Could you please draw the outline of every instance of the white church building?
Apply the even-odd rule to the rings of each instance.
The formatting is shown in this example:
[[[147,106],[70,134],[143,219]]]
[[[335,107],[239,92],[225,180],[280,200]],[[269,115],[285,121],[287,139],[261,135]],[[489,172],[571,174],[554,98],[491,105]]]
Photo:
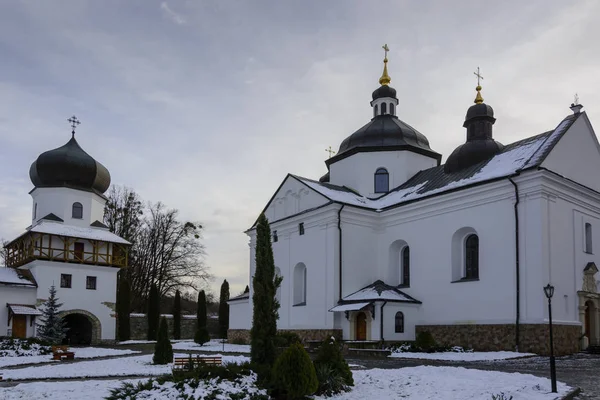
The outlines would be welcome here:
[[[429,331],[440,344],[468,346],[477,350],[513,350],[542,353],[548,352],[548,302],[543,289],[549,283],[555,288],[552,304],[555,352],[563,355],[600,342],[600,296],[597,291],[600,244],[600,146],[587,115],[579,104],[573,104],[568,116],[551,122],[548,131],[504,146],[493,138],[494,110],[483,101],[479,84],[474,105],[468,108],[464,124],[467,139],[441,164],[442,155],[432,150],[426,136],[397,117],[399,101],[387,75],[387,56],[379,87],[372,93],[372,120],[342,141],[337,154],[326,161],[328,171],[319,181],[288,174],[263,210],[270,223],[276,272],[284,278],[277,295],[280,304],[278,330],[294,330],[306,339],[321,339],[331,334],[348,341],[411,341],[421,331]],[[251,325],[256,226],[246,231],[250,238],[249,293],[230,299],[230,339],[248,339]]]
[[[114,340],[116,331],[115,305],[118,270],[127,266],[127,256],[130,243],[109,231],[103,223],[104,209],[107,199],[104,195],[110,184],[110,172],[81,148],[75,138],[73,129],[73,137],[63,146],[43,153],[32,163],[29,174],[34,187],[30,194],[33,199],[31,224],[23,234],[11,241],[5,246],[6,268],[0,268],[0,335],[21,338],[35,336],[41,305],[48,298],[50,286],[55,286],[61,307],[60,311],[68,326],[66,344],[88,344]],[[78,123],[73,117],[73,127]]]

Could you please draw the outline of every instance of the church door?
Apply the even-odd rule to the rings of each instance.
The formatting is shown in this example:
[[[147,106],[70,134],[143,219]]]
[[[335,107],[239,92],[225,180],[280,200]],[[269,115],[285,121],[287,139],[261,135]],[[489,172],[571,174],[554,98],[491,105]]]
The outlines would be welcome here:
[[[26,336],[26,315],[14,315],[13,318],[12,333],[12,337],[17,338],[25,338]]]
[[[367,336],[367,329],[366,316],[364,312],[361,312],[357,314],[356,319],[356,340],[366,340]]]
[[[584,334],[588,339],[588,344],[591,339],[592,339],[591,334],[591,327],[592,329],[591,322],[592,302],[589,301],[585,303],[585,330]]]

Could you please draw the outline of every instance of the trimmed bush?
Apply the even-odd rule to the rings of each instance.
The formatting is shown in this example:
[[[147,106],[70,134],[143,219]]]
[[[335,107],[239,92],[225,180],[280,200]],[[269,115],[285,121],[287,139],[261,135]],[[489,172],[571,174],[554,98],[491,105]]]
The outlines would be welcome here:
[[[194,337],[194,341],[199,344],[202,345],[210,341],[210,336],[206,327],[198,327],[195,333]]]
[[[173,350],[169,339],[168,332],[168,328],[167,321],[165,317],[163,317],[160,322],[157,342],[155,345],[155,350],[153,358],[153,364],[167,364],[173,362]]]
[[[324,341],[318,350],[314,363],[315,367],[321,372],[321,377],[319,380],[319,394],[324,394],[329,395],[349,390],[349,387],[354,385],[353,377],[349,367],[342,354],[341,344],[332,337]],[[326,370],[325,365],[331,371],[330,378],[324,379]],[[341,378],[342,384],[338,384]]]
[[[308,354],[301,344],[297,343],[292,345],[281,354],[275,362],[272,374],[275,387],[289,400],[295,400],[302,399],[306,396],[315,393],[319,387],[319,383],[316,376],[315,368]]]
[[[274,342],[276,347],[288,347],[295,343],[301,343],[302,341],[298,334],[294,332],[286,331],[279,331],[276,335]]]
[[[414,344],[416,348],[420,349],[422,351],[428,352],[434,350],[437,346],[435,341],[431,333],[427,331],[424,331],[417,334],[416,339]]]

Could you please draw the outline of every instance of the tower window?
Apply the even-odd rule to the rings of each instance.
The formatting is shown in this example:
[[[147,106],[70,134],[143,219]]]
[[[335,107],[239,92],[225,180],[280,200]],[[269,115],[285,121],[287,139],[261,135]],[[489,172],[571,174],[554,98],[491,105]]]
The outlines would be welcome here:
[[[405,246],[401,254],[402,257],[401,286],[406,287],[410,287],[410,250],[409,246]]]
[[[592,252],[592,227],[590,223],[585,223],[585,252],[591,254]]]
[[[82,219],[83,217],[83,207],[81,203],[77,202],[74,202],[72,206],[72,218],[78,219]]]
[[[303,223],[299,223],[299,235],[304,235],[305,231],[304,227],[304,223],[302,222]]]
[[[33,218],[34,220],[37,216],[37,203],[35,203],[34,206]]]
[[[390,103],[390,113],[391,115],[395,115],[394,106],[394,104],[392,103]]]
[[[479,240],[477,235],[472,234],[467,237],[465,244],[465,279],[479,279]]]
[[[389,190],[389,176],[388,171],[384,168],[378,168],[375,174],[375,193],[387,193]]]
[[[387,103],[382,103],[381,106],[381,115],[383,115],[387,114]]]
[[[273,242],[278,242],[278,235],[276,230],[274,230],[272,234],[273,236]]]
[[[375,105],[374,108],[374,116],[375,118],[378,114],[378,105]]]

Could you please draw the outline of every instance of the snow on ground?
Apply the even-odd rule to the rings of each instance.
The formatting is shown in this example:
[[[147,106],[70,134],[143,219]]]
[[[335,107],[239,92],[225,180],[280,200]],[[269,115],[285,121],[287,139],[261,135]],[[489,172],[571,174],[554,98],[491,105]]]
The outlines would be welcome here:
[[[355,385],[352,391],[328,398],[340,400],[363,400],[367,398],[386,400],[390,399],[447,400],[486,400],[503,392],[508,399],[512,396],[513,400],[545,400],[558,399],[571,389],[563,383],[558,382],[558,395],[550,392],[550,380],[527,374],[511,373],[470,369],[459,367],[443,367],[421,366],[412,368],[392,369],[380,369],[353,371]],[[326,399],[324,396],[316,399]]]
[[[57,364],[22,368],[2,371],[5,380],[43,379],[50,378],[73,378],[96,377],[137,376],[158,376],[171,373],[172,365],[152,365],[152,359],[153,355],[138,356],[91,361],[84,361],[66,364]],[[249,361],[249,358],[244,356],[222,356],[222,360],[224,364],[231,363],[240,363]],[[187,354],[175,354],[175,357],[187,357]]]
[[[399,352],[393,353],[388,357],[399,358],[423,359],[432,360],[455,361],[482,361],[501,360],[525,357],[534,356],[536,355],[532,353],[523,353],[504,351],[497,352],[446,352],[430,353],[408,352]]]
[[[421,366],[397,369],[380,369],[353,371],[355,384],[352,391],[329,398],[335,400],[362,400],[366,398],[372,398],[380,400],[398,399],[439,400],[486,400],[503,392],[508,399],[512,395],[514,400],[553,400],[565,395],[571,388],[558,381],[558,394],[550,393],[550,380],[527,374],[509,373],[452,367]],[[8,400],[22,399],[37,400],[52,398],[67,400],[83,399],[92,400],[101,400],[108,394],[110,389],[121,385],[119,380],[88,380],[86,381],[55,382],[24,383],[10,388],[0,389],[0,398]],[[155,396],[146,398],[159,399],[162,393],[156,391]]]
[[[120,345],[141,344],[155,344],[157,340],[129,340],[125,341],[117,342],[116,345]],[[173,340],[172,338],[171,343],[188,342],[191,340],[189,339],[185,339]]]
[[[85,347],[87,348],[71,348],[75,354],[75,358],[82,358],[86,359],[113,356],[119,356],[129,354],[141,353],[140,351],[105,348]],[[0,368],[10,366],[53,362],[51,353],[50,355],[34,356],[8,357],[0,357]]]
[[[173,345],[173,350],[183,350],[206,351],[212,352],[237,353],[250,353],[250,345],[240,345],[225,343],[223,351],[223,343],[219,340],[211,340],[210,342],[206,343],[202,346],[192,341],[180,342]]]

